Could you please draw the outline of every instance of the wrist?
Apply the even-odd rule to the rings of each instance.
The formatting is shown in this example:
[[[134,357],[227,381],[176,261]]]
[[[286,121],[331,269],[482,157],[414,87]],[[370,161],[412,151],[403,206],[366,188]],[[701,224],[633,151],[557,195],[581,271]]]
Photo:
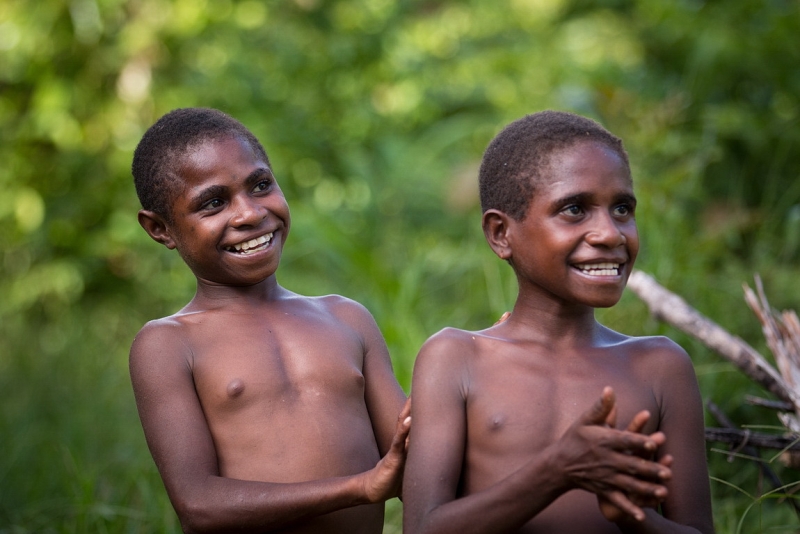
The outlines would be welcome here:
[[[570,469],[571,463],[565,452],[563,447],[560,447],[557,441],[546,448],[541,457],[548,469],[554,477],[553,482],[554,487],[558,493],[563,493],[581,487],[572,475]]]

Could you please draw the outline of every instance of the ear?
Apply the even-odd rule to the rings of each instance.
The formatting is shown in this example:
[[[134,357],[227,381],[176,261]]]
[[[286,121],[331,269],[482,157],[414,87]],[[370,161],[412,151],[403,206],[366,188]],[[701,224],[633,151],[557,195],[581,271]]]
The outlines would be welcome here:
[[[170,233],[167,223],[162,216],[152,211],[142,209],[138,213],[138,219],[139,223],[142,227],[153,240],[164,245],[169,249],[176,249],[176,244]]]
[[[510,245],[509,234],[511,227],[511,218],[505,213],[495,209],[489,209],[482,215],[482,225],[485,237],[489,245],[498,257],[504,260],[510,260],[512,254],[512,250]]]

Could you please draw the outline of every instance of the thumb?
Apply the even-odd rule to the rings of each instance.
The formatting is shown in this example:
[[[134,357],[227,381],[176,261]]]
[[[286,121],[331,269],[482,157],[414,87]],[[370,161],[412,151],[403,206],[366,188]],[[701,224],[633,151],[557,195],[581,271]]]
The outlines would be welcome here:
[[[615,397],[612,387],[606,386],[603,391],[601,397],[583,414],[579,420],[581,424],[588,425],[608,425],[610,420],[615,419]]]

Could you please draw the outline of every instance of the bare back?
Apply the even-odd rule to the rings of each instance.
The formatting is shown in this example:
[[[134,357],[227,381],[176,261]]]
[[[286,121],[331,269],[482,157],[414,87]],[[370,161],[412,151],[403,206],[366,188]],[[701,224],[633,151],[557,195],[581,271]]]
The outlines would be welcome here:
[[[697,419],[697,410],[682,410],[700,401],[690,362],[681,349],[665,338],[629,338],[603,328],[601,344],[570,351],[533,342],[510,338],[502,325],[476,333],[447,329],[432,337],[420,353],[414,376],[414,422],[405,484],[416,480],[425,509],[453,500],[478,493],[512,476],[521,466],[558,440],[576,419],[589,408],[605,386],[613,387],[617,397],[617,426],[623,429],[640,410],[648,410],[652,416],[642,431],[646,434],[665,429],[668,439],[660,454],[671,454],[679,459],[673,468],[670,496],[663,506],[665,515],[691,522],[695,490],[702,500],[704,483],[695,484],[695,473],[705,473],[704,447],[702,441],[702,418]],[[530,533],[620,533],[618,527],[602,517],[594,494],[579,489],[567,491],[529,521],[518,531]]]
[[[371,469],[389,447],[394,421],[405,397],[393,379],[384,344],[369,314],[354,302],[336,296],[309,298],[285,292],[280,299],[255,306],[241,306],[194,310],[192,305],[174,316],[146,325],[142,344],[157,343],[168,348],[149,364],[159,366],[167,378],[174,372],[172,392],[164,394],[165,403],[171,398],[178,402],[159,407],[147,401],[147,393],[158,391],[152,377],[133,378],[142,411],[146,434],[181,433],[180,425],[190,426],[182,432],[194,433],[198,455],[192,461],[215,462],[214,475],[231,479],[280,483],[294,483],[356,474]],[[348,508],[297,523],[285,532],[380,532],[383,524],[383,503]],[[182,484],[179,467],[158,460],[169,453],[157,449],[152,451],[169,491],[171,484]],[[147,441],[179,447],[188,446],[178,438],[167,440],[162,435]],[[379,395],[367,388],[365,377],[370,372],[377,388],[391,386]],[[157,416],[159,409],[198,413],[169,417]],[[136,343],[132,352],[132,371],[147,350],[136,351]],[[179,390],[195,389],[195,405]],[[205,422],[207,432],[197,430]],[[378,420],[373,429],[371,414]],[[161,428],[169,420],[173,424]]]

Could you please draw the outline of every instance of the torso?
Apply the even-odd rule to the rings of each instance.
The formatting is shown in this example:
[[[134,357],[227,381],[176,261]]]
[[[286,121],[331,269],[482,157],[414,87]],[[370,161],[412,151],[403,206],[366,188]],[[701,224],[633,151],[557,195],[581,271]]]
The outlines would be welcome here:
[[[363,367],[364,345],[357,331],[336,315],[335,309],[344,299],[337,297],[312,298],[295,296],[261,308],[257,314],[244,314],[233,318],[220,310],[176,315],[190,342],[190,364],[197,393],[214,441],[221,476],[245,480],[276,482],[297,482],[355,474],[373,468],[380,457],[365,401]],[[380,532],[383,524],[383,504],[346,509],[314,519],[285,532]]]
[[[648,376],[642,361],[646,356],[642,340],[619,336],[618,343],[600,348],[588,349],[579,353],[553,355],[553,351],[534,344],[512,343],[498,338],[471,335],[476,350],[464,360],[464,386],[466,397],[467,437],[459,496],[469,495],[498,482],[518,469],[526,460],[557,440],[571,424],[599,398],[604,386],[609,385],[615,389],[618,410],[617,427],[625,428],[636,413],[645,409],[651,411],[651,418],[644,429],[645,433],[656,432],[659,422],[659,406],[652,376]],[[573,490],[563,495],[524,526],[521,532],[563,533],[586,532],[599,533],[620,531],[600,515],[595,496],[581,490]]]

